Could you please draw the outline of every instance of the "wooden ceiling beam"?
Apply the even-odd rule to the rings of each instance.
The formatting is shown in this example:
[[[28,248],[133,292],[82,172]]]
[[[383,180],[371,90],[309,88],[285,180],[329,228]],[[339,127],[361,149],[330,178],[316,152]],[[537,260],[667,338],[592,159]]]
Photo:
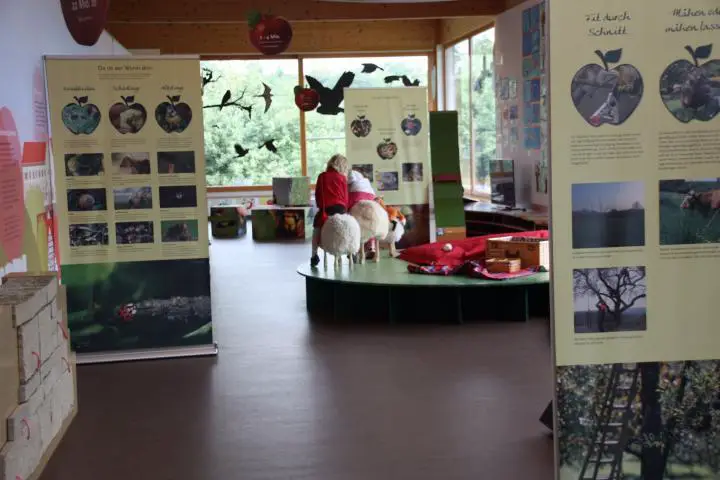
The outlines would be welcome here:
[[[109,24],[125,22],[144,23],[188,22],[193,23],[235,23],[246,22],[247,12],[254,10],[283,16],[292,22],[327,21],[418,19],[453,18],[471,16],[494,16],[506,10],[506,0],[461,0],[411,4],[371,4],[332,2],[312,0],[172,0],[114,0],[110,2]]]

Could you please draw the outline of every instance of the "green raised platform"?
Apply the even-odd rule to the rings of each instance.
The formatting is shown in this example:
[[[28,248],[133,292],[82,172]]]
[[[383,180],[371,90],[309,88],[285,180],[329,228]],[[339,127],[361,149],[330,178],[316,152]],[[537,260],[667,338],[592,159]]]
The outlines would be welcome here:
[[[546,316],[549,311],[549,273],[540,273],[532,276],[502,281],[477,279],[461,276],[438,276],[408,273],[406,262],[384,256],[379,263],[370,262],[350,268],[346,260],[340,270],[335,271],[330,256],[327,268],[321,263],[316,269],[302,263],[296,271],[305,278],[307,307],[312,315],[330,316],[336,319],[385,318],[392,323],[400,321],[454,321],[460,323],[472,320],[503,320],[526,321],[533,315]]]

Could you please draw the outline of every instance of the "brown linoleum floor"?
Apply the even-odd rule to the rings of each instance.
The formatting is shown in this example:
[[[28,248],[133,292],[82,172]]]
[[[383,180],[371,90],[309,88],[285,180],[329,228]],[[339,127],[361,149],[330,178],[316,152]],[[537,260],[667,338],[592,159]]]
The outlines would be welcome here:
[[[303,280],[294,272],[299,263],[307,260],[307,245],[256,244],[248,239],[214,241],[211,250],[214,320],[221,353],[216,357],[78,367],[80,413],[42,476],[44,480],[552,480],[553,445],[538,419],[553,390],[545,320],[521,324],[496,324],[416,326],[338,326],[310,323],[305,312]]]

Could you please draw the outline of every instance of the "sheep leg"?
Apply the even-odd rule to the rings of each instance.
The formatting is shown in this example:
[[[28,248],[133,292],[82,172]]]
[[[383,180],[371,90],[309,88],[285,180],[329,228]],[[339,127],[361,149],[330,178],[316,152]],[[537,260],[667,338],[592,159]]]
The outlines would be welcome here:
[[[352,254],[347,254],[347,257],[349,261],[349,269],[352,270],[353,270],[354,266],[354,263],[352,258]]]
[[[394,238],[390,241],[389,245],[390,257],[393,258],[396,256],[396,248]]]
[[[341,268],[341,258],[342,258],[340,254],[336,254],[334,257],[334,267],[336,270]]]
[[[375,236],[372,240],[372,244],[374,248],[375,252],[375,254],[374,259],[375,263],[379,263],[380,259],[380,245],[378,240]]]
[[[365,251],[364,246],[361,246],[361,248],[359,250],[360,263],[363,264],[365,263],[366,255]]]
[[[323,252],[323,258],[324,268],[327,269],[328,263],[327,253],[324,249]]]

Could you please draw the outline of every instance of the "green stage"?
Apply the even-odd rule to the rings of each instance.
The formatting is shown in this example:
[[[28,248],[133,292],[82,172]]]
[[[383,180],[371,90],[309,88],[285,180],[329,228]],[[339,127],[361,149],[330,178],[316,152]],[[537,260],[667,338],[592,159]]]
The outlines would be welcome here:
[[[308,311],[314,315],[331,316],[335,319],[385,318],[391,322],[404,321],[453,321],[461,323],[472,320],[508,320],[527,321],[531,315],[546,316],[549,310],[549,273],[540,273],[532,276],[502,281],[475,279],[463,276],[441,276],[414,274],[408,272],[406,262],[384,256],[379,263],[370,262],[350,268],[346,260],[336,272],[330,256],[327,268],[322,263],[314,269],[307,264],[300,265],[296,271],[306,280],[306,297]]]

